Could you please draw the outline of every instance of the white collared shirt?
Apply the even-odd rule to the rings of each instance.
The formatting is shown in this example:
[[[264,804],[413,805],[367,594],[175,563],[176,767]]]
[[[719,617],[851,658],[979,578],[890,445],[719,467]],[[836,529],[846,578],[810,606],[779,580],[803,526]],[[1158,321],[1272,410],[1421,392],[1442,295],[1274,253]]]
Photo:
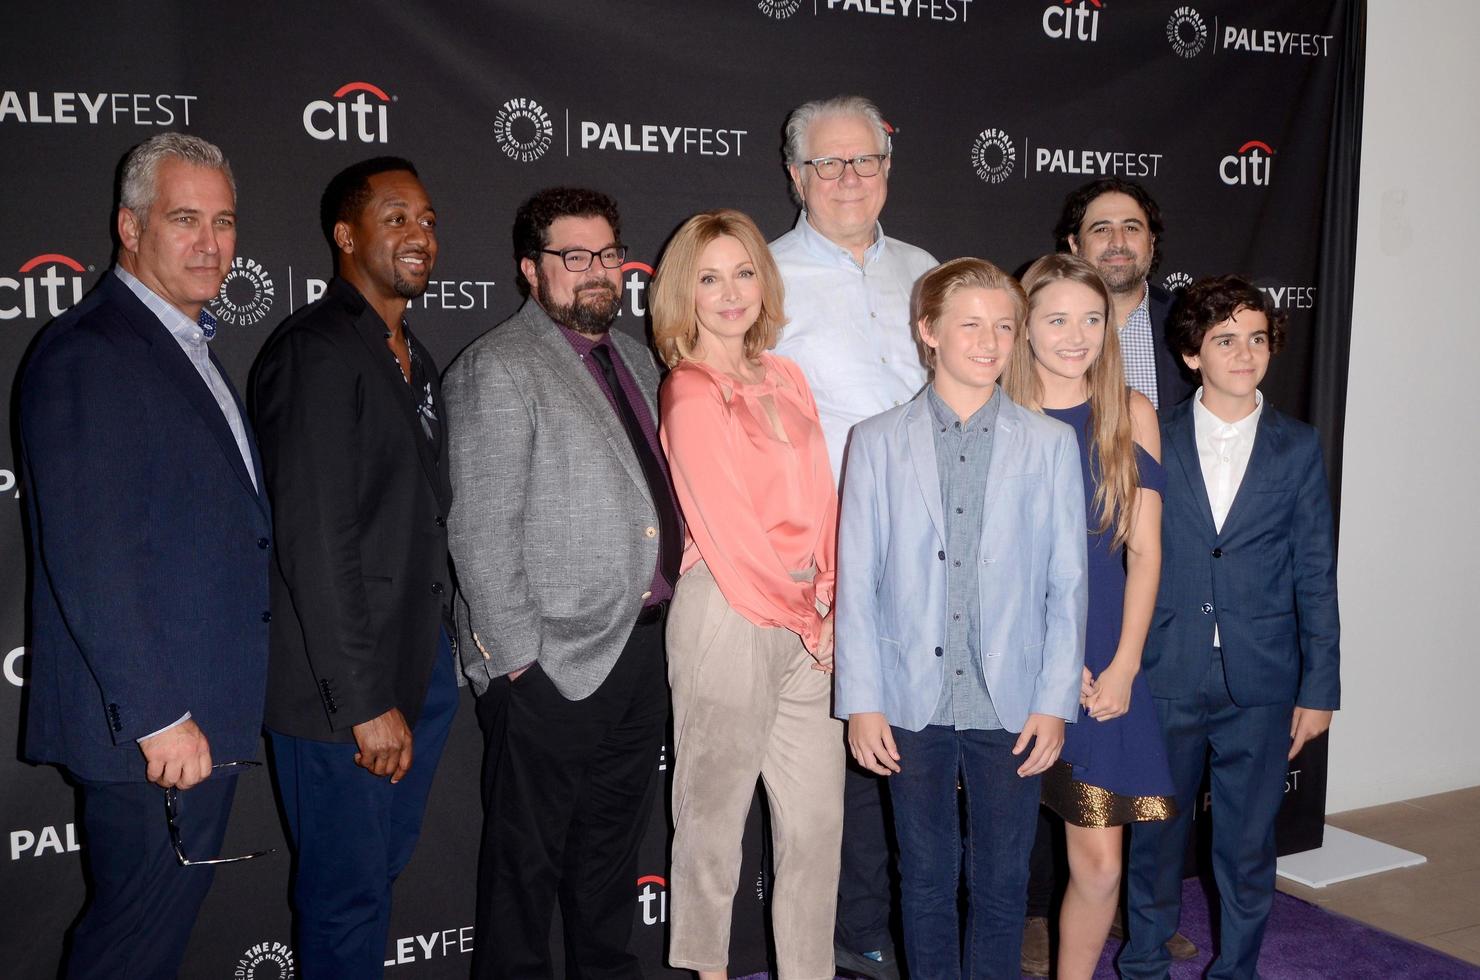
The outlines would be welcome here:
[[[785,310],[788,320],[775,350],[800,365],[815,398],[835,481],[839,481],[848,433],[855,423],[910,400],[924,385],[927,377],[915,340],[910,318],[910,297],[915,281],[938,263],[927,251],[885,236],[879,226],[860,266],[850,250],[827,239],[809,224],[805,210],[794,228],[770,244],[785,287]]]
[[[1203,387],[1199,387],[1193,396],[1193,415],[1195,439],[1200,467],[1208,497],[1215,530],[1220,532],[1244,477],[1255,441],[1258,423],[1264,403],[1262,392],[1255,390],[1256,406],[1248,415],[1233,423],[1226,422],[1215,415],[1202,404]],[[1218,631],[1215,624],[1214,646],[1221,646]]]

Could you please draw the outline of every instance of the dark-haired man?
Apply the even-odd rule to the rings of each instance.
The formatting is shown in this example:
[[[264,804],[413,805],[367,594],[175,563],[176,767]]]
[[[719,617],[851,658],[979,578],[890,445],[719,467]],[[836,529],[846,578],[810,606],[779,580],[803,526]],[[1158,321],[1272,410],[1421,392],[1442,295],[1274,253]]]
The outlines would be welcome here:
[[[448,534],[465,604],[458,604],[465,671],[478,694],[478,716],[487,739],[483,778],[485,819],[480,859],[473,976],[478,977],[551,977],[549,938],[557,899],[562,913],[567,975],[639,979],[642,967],[629,950],[638,849],[651,809],[668,706],[663,639],[665,613],[678,571],[683,532],[656,436],[657,365],[642,341],[609,329],[620,309],[620,270],[625,254],[616,204],[606,195],[585,189],[555,188],[540,191],[519,208],[513,234],[521,285],[530,295],[518,312],[466,348],[445,376],[454,496]]]
[[[335,254],[336,274],[323,298],[288,318],[269,339],[256,366],[251,392],[279,545],[272,583],[273,613],[266,723],[279,789],[297,859],[293,889],[298,963],[307,977],[370,977],[382,973],[393,882],[412,856],[433,775],[456,708],[456,671],[448,631],[451,593],[445,534],[450,501],[438,368],[404,322],[406,305],[425,290],[437,256],[436,215],[413,165],[387,156],[355,164],[333,177],[321,201],[321,224]]]
[[[1191,393],[1193,387],[1180,368],[1166,340],[1166,322],[1173,303],[1173,294],[1147,280],[1159,263],[1163,220],[1157,203],[1140,184],[1117,177],[1104,177],[1076,189],[1066,200],[1055,230],[1057,248],[1086,258],[1095,265],[1110,289],[1113,308],[1109,319],[1118,327],[1126,382],[1149,399],[1162,417]]]

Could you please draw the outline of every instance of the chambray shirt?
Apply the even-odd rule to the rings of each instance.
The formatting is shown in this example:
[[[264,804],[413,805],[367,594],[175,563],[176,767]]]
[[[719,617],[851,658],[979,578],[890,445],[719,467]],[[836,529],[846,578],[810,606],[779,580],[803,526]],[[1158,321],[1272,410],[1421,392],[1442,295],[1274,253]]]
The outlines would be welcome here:
[[[885,236],[880,226],[860,265],[849,250],[832,242],[812,227],[804,210],[793,229],[770,244],[784,284],[787,321],[775,350],[799,364],[814,396],[835,482],[840,482],[847,435],[855,423],[910,400],[926,382],[926,374],[914,338],[910,316],[910,294],[917,279],[938,263],[927,251]]]
[[[930,725],[952,726],[956,730],[1001,728],[984,677],[980,650],[982,633],[978,554],[981,541],[984,504],[993,445],[994,428],[1003,395],[998,392],[969,419],[963,423],[930,386],[926,396],[933,418],[934,445],[945,521],[947,568],[946,608],[947,614],[941,694]]]
[[[212,395],[232,433],[254,487],[260,492],[242,417],[230,387],[211,360],[205,331],[201,323],[186,316],[119,265],[113,269],[120,280],[155,314],[189,359]],[[201,317],[211,317],[209,322],[214,325],[215,319],[203,309]]]

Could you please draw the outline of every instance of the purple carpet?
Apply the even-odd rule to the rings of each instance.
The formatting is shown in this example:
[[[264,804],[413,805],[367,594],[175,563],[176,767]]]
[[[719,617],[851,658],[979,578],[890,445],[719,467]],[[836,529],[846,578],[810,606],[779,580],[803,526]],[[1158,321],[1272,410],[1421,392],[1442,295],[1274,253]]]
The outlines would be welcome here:
[[[1258,967],[1264,980],[1405,980],[1473,980],[1480,977],[1480,967],[1470,965],[1427,947],[1389,934],[1277,892]],[[1184,883],[1181,931],[1200,948],[1198,959],[1172,965],[1172,980],[1191,980],[1202,977],[1212,959],[1208,899],[1196,879]],[[1119,942],[1111,939],[1095,974],[1096,980],[1116,978],[1113,961],[1119,950]],[[738,980],[762,980],[768,974],[758,974]]]

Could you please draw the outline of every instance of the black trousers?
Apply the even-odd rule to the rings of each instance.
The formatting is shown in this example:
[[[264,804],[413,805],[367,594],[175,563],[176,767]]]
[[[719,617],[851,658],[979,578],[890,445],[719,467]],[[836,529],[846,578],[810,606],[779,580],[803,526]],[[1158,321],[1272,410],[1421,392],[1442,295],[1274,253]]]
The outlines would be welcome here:
[[[636,626],[606,680],[588,699],[567,701],[536,663],[514,683],[500,678],[478,699],[477,712],[486,740],[483,780],[485,815],[479,858],[473,978],[551,978],[550,933],[557,900],[564,927],[565,975],[574,978],[642,978],[641,963],[628,949],[633,925],[638,851],[651,814],[669,706],[663,640],[663,619]]]
[[[890,927],[892,900],[890,860],[898,853],[887,827],[885,805],[886,779],[859,768],[850,758],[845,772],[843,840],[834,942],[853,953],[893,949]]]

